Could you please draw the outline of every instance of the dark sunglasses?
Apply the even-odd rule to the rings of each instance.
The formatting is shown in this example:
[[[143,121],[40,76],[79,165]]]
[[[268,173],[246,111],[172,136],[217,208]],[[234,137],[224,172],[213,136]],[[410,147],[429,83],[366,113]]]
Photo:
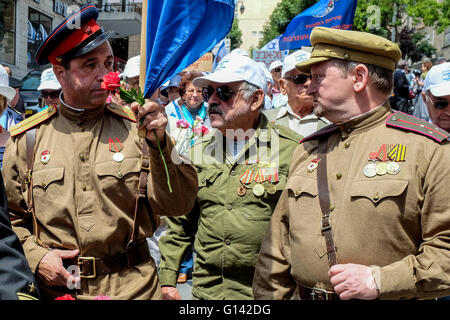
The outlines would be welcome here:
[[[284,77],[284,79],[291,80],[296,84],[299,85],[301,84],[302,85],[307,82],[308,79],[311,79],[311,77],[310,75],[301,74],[297,75],[288,77]]]
[[[228,101],[233,95],[234,93],[232,89],[226,85],[222,85],[215,89],[211,86],[206,87],[202,89],[202,93],[203,101],[207,102],[214,92],[215,91],[218,98],[224,102]]]
[[[282,68],[280,67],[278,67],[274,69],[273,68],[272,72],[281,72]]]
[[[58,98],[60,94],[61,91],[50,91],[52,92],[45,91],[41,91],[41,94],[44,99],[48,98],[49,97],[53,99]]]
[[[433,105],[435,109],[440,110],[444,109],[448,107],[449,103],[448,101],[441,100],[435,101],[434,102],[428,94],[426,95]]]

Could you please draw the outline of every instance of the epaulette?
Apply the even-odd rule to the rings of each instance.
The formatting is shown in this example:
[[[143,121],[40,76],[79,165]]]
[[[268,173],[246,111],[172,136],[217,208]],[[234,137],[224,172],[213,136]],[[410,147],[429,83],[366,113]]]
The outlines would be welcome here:
[[[12,136],[16,136],[40,124],[54,116],[57,112],[58,111],[57,107],[53,106],[49,106],[49,107],[26,119],[15,125],[9,129],[10,135]]]
[[[136,116],[130,109],[126,107],[122,107],[114,104],[108,104],[106,108],[111,112],[123,118],[124,118],[133,122],[136,122]]]
[[[400,128],[401,129],[418,133],[423,135],[440,143],[445,140],[449,138],[449,133],[433,124],[418,118],[412,116],[402,112],[395,112],[389,116],[386,120],[386,125],[390,127]]]
[[[339,127],[333,124],[327,126],[304,138],[300,141],[300,144],[306,141],[312,140],[321,137],[325,136],[338,130],[339,130]]]

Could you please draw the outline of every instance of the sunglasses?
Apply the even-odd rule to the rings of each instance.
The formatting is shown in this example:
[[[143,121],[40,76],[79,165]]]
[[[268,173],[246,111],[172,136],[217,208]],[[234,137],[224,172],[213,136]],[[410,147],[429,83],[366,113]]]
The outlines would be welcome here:
[[[215,89],[211,86],[210,86],[203,88],[202,93],[203,101],[207,102],[214,92],[215,91],[218,98],[224,102],[227,102],[232,97],[234,93],[232,89],[226,85],[222,85]]]
[[[302,85],[307,82],[308,79],[311,79],[311,75],[299,74],[298,75],[287,77],[286,77],[283,79],[291,80],[295,83],[293,84]]]
[[[449,102],[444,100],[433,101],[433,99],[427,94],[426,96],[431,102],[435,109],[440,110],[447,108],[449,104]]]
[[[41,94],[44,99],[48,98],[49,97],[53,99],[55,99],[59,97],[61,91],[50,91],[52,92],[45,91],[41,91]]]
[[[276,67],[278,68],[272,69],[272,72],[281,72],[282,68],[280,67]]]

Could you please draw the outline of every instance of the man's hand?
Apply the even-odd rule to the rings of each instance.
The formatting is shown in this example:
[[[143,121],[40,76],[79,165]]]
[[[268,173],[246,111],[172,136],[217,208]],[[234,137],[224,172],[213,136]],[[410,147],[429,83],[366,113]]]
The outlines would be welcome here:
[[[345,300],[353,299],[372,300],[379,297],[379,292],[376,286],[375,280],[372,274],[371,269],[367,266],[356,264],[338,264],[330,268],[329,273],[330,280],[335,292],[339,295],[340,299]]]
[[[63,264],[62,259],[67,259],[76,257],[79,253],[79,249],[71,250],[62,250],[56,249],[50,251],[43,257],[38,266],[37,271],[38,276],[43,283],[48,286],[68,286],[68,280],[72,282],[73,276],[64,268]]]
[[[164,144],[165,140],[165,131],[168,121],[163,107],[159,104],[157,102],[146,100],[146,102],[143,106],[139,106],[138,102],[133,102],[130,107],[133,112],[137,115],[138,123],[138,128],[145,128],[147,131],[146,138],[156,145],[156,139],[153,130],[155,131],[161,144]]]
[[[162,294],[163,300],[181,300],[181,296],[177,288],[176,287],[168,286],[162,286]]]

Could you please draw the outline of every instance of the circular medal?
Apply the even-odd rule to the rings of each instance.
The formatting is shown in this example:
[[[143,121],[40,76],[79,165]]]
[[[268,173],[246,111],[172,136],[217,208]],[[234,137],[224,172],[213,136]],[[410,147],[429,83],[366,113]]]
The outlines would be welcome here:
[[[400,166],[395,162],[388,162],[387,165],[387,173],[391,175],[395,175],[399,173],[400,171]]]
[[[257,184],[253,187],[253,191],[254,195],[258,197],[263,195],[265,190],[263,186],[261,184]]]
[[[363,168],[363,173],[366,177],[370,178],[375,176],[377,175],[376,171],[377,167],[375,163],[370,163]]]
[[[242,184],[241,186],[239,186],[237,190],[237,194],[242,197],[243,196],[246,194],[247,190]]]
[[[118,162],[122,162],[124,158],[124,155],[122,153],[118,152],[116,152],[115,154],[114,152],[113,159],[114,161]]]
[[[270,184],[265,185],[265,190],[270,194],[275,194],[276,192],[276,188],[272,183],[268,183]]]
[[[387,172],[387,166],[385,162],[382,162],[376,165],[376,171],[377,175],[380,175],[381,176],[386,174]]]

